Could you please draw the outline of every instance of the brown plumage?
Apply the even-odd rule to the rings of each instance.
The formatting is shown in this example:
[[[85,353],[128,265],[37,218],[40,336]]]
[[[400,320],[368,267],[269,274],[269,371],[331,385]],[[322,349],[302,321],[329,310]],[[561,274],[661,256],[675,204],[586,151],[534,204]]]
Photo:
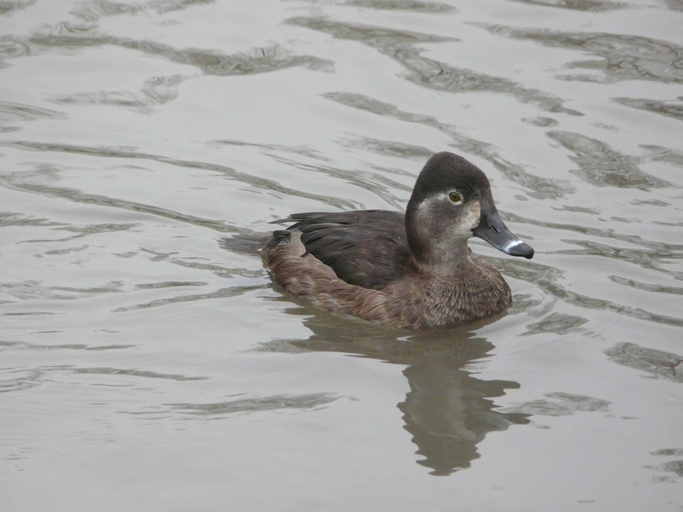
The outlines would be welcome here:
[[[481,237],[507,253],[531,258],[533,250],[509,232],[496,211],[486,175],[463,158],[451,153],[438,153],[430,159],[419,176],[405,215],[394,212],[371,210],[351,212],[295,214],[283,221],[294,222],[287,230],[275,231],[262,253],[265,265],[270,271],[275,282],[291,295],[304,298],[329,311],[357,316],[376,323],[416,329],[454,325],[499,314],[511,304],[510,288],[496,269],[471,253],[466,240],[473,235]]]

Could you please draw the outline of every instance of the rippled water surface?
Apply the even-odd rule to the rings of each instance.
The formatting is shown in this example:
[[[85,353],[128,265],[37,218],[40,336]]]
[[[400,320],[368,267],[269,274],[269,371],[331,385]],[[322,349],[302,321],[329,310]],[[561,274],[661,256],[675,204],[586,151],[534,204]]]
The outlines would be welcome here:
[[[0,510],[206,510],[681,511],[683,505],[683,4],[678,0],[438,0],[0,0]],[[425,158],[439,150],[457,151],[480,166],[492,179],[494,196],[510,227],[537,249],[533,261],[509,258],[478,241],[472,245],[501,268],[514,291],[514,307],[497,322],[434,332],[390,331],[320,312],[274,290],[255,250],[270,221],[298,211],[368,208],[402,209]]]

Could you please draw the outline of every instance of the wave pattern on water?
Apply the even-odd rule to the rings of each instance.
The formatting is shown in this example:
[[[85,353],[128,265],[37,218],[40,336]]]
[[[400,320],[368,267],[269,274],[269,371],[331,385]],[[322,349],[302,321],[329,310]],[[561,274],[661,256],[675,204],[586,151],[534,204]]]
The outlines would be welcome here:
[[[294,55],[279,45],[254,48],[251,52],[242,52],[228,55],[216,50],[192,48],[177,49],[169,45],[147,40],[140,40],[114,36],[97,32],[88,25],[77,25],[65,22],[53,27],[48,27],[34,34],[28,39],[27,43],[36,46],[37,50],[61,47],[70,49],[95,47],[112,45],[167,59],[172,62],[194,66],[206,74],[221,76],[247,75],[270,72],[295,66],[305,66],[313,70],[330,71],[331,62],[309,55]]]
[[[511,0],[517,2],[540,6],[591,12],[599,12],[620,9],[627,7],[628,3],[610,1],[608,0]]]
[[[605,412],[609,410],[610,402],[605,400],[593,397],[562,392],[553,392],[545,394],[543,398],[535,400],[518,405],[505,408],[506,412],[522,413],[534,416],[564,416],[574,414],[578,412]]]
[[[263,397],[234,399],[222,402],[210,403],[172,403],[166,405],[171,409],[187,415],[210,418],[214,419],[237,413],[250,413],[275,410],[294,409],[306,410],[311,409],[318,409],[339,399],[338,395],[327,393],[316,393],[303,395],[275,395]]]
[[[610,148],[604,143],[576,133],[561,131],[548,131],[548,136],[555,140],[574,153],[572,159],[579,165],[579,169],[571,171],[596,186],[612,186],[625,188],[630,187],[645,189],[666,187],[672,185],[640,170],[636,163],[637,159],[620,153]]]
[[[110,0],[90,0],[83,2],[71,11],[74,15],[87,21],[95,21],[104,16],[129,15],[135,15],[149,11],[153,11],[159,14],[180,10],[195,6],[214,4],[215,0],[149,0],[145,2],[131,4],[123,2],[117,2]]]
[[[618,364],[642,371],[651,376],[683,383],[683,356],[681,355],[645,347],[635,343],[629,342],[623,342],[617,344],[610,348],[605,352],[610,359]]]
[[[639,307],[630,306],[605,299],[575,292],[563,283],[563,273],[552,267],[535,263],[524,263],[496,258],[496,262],[505,274],[534,284],[548,294],[564,301],[569,304],[583,308],[609,311],[632,318],[674,326],[683,327],[683,317],[665,315]]]
[[[74,153],[99,157],[130,159],[145,159],[180,167],[200,169],[221,174],[227,178],[237,180],[261,189],[265,189],[284,194],[319,200],[340,208],[352,208],[357,205],[351,201],[346,201],[326,196],[316,195],[284,186],[274,181],[238,171],[228,166],[196,161],[180,160],[160,155],[141,153],[120,148],[106,147],[90,147],[62,144],[40,143],[28,141],[13,141],[5,144],[10,146],[33,151],[40,151]],[[137,205],[127,201],[103,197],[102,202],[110,202],[112,206],[118,206],[134,210],[143,210],[163,216],[180,219],[189,217],[176,212],[172,212],[149,205]],[[20,184],[18,179],[24,175],[18,175],[0,176],[0,180],[19,188],[23,188],[41,193],[50,193],[50,188],[33,185],[26,183]],[[80,195],[83,201],[87,201],[90,195],[72,191],[54,188],[52,193],[77,200]],[[215,229],[230,232],[235,228],[229,228],[223,225],[219,227],[220,222],[208,220],[198,220],[197,223]],[[92,201],[97,202],[100,198],[92,197]]]
[[[621,98],[614,98],[613,101],[634,108],[670,117],[678,120],[683,121],[683,102],[667,101],[663,101],[641,98],[632,98],[625,97]],[[683,101],[683,95],[677,98]]]
[[[432,116],[406,112],[393,105],[360,94],[339,92],[325,93],[326,98],[341,104],[382,116],[392,118],[411,123],[415,123],[431,127],[443,132],[452,138],[454,146],[461,150],[484,157],[509,179],[523,186],[529,190],[529,196],[540,198],[558,198],[570,191],[572,188],[557,181],[533,175],[525,171],[522,166],[509,162],[499,155],[489,144],[460,134],[455,127],[441,122]]]
[[[521,101],[535,103],[548,112],[556,112],[574,115],[582,115],[580,112],[563,107],[561,100],[537,90],[525,88],[509,80],[496,76],[479,73],[463,68],[453,68],[445,63],[424,57],[419,49],[415,48],[414,44],[449,42],[458,42],[457,38],[444,37],[412,32],[391,30],[372,26],[341,23],[322,18],[290,18],[287,23],[327,33],[336,38],[359,41],[393,58],[406,68],[408,79],[420,85],[435,89],[454,93],[471,92],[494,92],[512,95]]]
[[[678,511],[675,485],[681,481],[680,409],[675,387],[683,381],[683,357],[680,353],[683,262],[680,131],[683,72],[681,1],[583,0],[223,0],[0,0],[0,458],[11,467],[2,473],[18,509],[39,510],[77,498],[80,508],[217,509],[228,494],[234,509],[286,507],[302,510],[364,508],[368,481],[385,508],[453,507],[453,486],[468,483],[455,508],[482,510],[510,505],[537,511],[590,503],[599,508]],[[477,239],[471,248],[501,270],[512,287],[514,306],[500,317],[456,328],[419,332],[381,327],[323,312],[273,286],[258,254],[275,226],[270,222],[304,210],[403,209],[420,168],[432,153],[445,150],[461,153],[488,173],[499,211],[511,229],[536,248],[533,261],[506,257]],[[135,479],[116,468],[135,466]],[[75,481],[88,493],[73,493]]]
[[[417,0],[346,0],[339,3],[342,5],[357,7],[362,7],[374,9],[396,11],[406,11],[420,13],[432,13],[455,12],[457,8],[446,3]]]
[[[477,24],[493,33],[501,36],[534,41],[547,46],[572,49],[591,54],[602,59],[574,61],[568,66],[574,69],[596,70],[602,72],[602,78],[595,74],[567,74],[560,77],[566,80],[611,82],[626,80],[649,80],[667,83],[683,83],[683,46],[671,42],[639,36],[611,33],[565,32],[551,30],[514,28],[503,25]]]
[[[11,13],[13,11],[26,8],[30,6],[36,2],[36,0],[0,0],[0,15]]]
[[[144,112],[149,112],[152,107],[165,104],[177,98],[179,85],[185,78],[180,75],[153,77],[147,80],[139,93],[123,90],[88,92],[65,95],[54,98],[56,103],[79,105],[103,105],[120,106],[135,109]]]

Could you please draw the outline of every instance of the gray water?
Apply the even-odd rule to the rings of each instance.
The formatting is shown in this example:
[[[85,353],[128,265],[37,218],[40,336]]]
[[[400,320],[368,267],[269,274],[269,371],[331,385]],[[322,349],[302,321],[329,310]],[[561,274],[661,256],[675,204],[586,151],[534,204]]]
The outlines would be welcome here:
[[[71,510],[198,510],[683,511],[683,29],[683,3],[678,0],[519,0],[515,1],[339,0],[0,0],[0,511]],[[456,329],[419,333],[383,329],[317,311],[274,290],[254,248],[272,220],[300,211],[369,208],[402,209],[425,158],[440,149],[460,153],[481,167],[492,179],[494,196],[510,227],[537,249],[533,261],[509,258],[480,242],[471,244],[502,269],[514,292],[514,307],[500,320]]]

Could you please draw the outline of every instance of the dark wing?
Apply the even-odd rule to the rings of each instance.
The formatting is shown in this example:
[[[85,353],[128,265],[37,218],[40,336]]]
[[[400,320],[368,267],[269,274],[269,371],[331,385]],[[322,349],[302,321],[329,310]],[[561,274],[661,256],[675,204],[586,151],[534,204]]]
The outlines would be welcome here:
[[[380,289],[404,275],[410,267],[410,253],[407,243],[404,224],[404,216],[400,213],[381,210],[365,210],[359,211],[330,213],[324,212],[298,213],[282,220],[294,222],[288,229],[302,231],[302,240],[308,252],[332,268],[338,276],[346,282],[367,288]]]

